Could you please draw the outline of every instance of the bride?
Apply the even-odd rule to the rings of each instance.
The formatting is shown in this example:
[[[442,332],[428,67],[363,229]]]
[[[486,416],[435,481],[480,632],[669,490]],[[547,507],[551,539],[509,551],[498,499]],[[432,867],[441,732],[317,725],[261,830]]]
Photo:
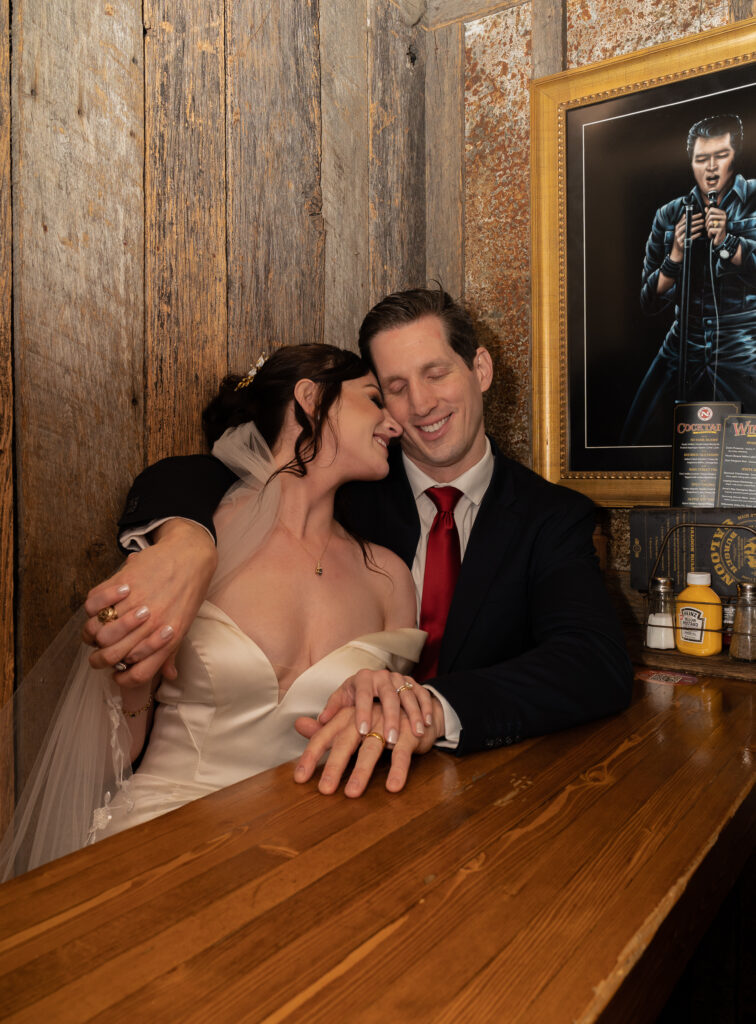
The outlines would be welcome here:
[[[414,628],[417,602],[409,570],[393,552],[362,542],[334,520],[334,503],[339,486],[347,481],[380,479],[388,473],[388,444],[401,430],[384,408],[378,382],[357,355],[328,345],[283,346],[243,377],[228,377],[202,416],[213,453],[240,477],[215,514],[219,561],[206,600],[178,652],[176,679],[156,679],[140,688],[118,686],[108,673],[91,668],[82,649],[43,749],[0,850],[0,881],[302,754],[307,741],[293,727],[300,716],[317,716],[334,689],[362,668],[407,672],[418,658],[425,634]],[[409,717],[420,723],[431,702],[423,687],[404,685],[400,675],[394,679]],[[362,739],[380,754],[386,741],[375,725]]]

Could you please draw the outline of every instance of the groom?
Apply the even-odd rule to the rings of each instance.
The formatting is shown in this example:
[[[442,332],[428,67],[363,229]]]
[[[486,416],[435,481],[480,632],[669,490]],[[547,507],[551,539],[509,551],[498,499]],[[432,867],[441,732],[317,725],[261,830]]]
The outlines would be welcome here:
[[[365,539],[393,548],[411,567],[420,598],[421,616],[438,583],[429,588],[426,561],[435,558],[431,535],[438,510],[427,490],[438,485],[459,491],[452,513],[462,559],[427,684],[434,694],[433,720],[422,739],[410,736],[404,727],[394,750],[388,789],[401,789],[413,754],[436,743],[460,753],[501,746],[620,711],[630,700],[632,671],[593,551],[594,506],[580,494],[551,484],[501,454],[484,432],[483,395],[494,378],[490,354],[477,344],[470,316],[442,290],[415,289],[387,296],[368,313],[359,331],[360,352],[373,366],[383,389],[388,410],[402,427],[401,449],[391,453],[389,474],[384,481],[349,484],[350,520]],[[118,584],[132,587],[124,611],[149,595],[151,627],[132,621],[133,612],[104,627],[90,619],[88,634],[103,646],[102,664],[114,664],[107,651],[133,624],[137,643],[130,657],[144,657],[124,674],[123,682],[149,677],[164,660],[167,649],[156,650],[160,634],[173,626],[168,648],[175,649],[201,601],[215,561],[209,539],[213,509],[234,476],[208,456],[163,461],[143,472],[132,489],[121,524],[127,541],[131,531],[160,522],[158,541],[91,594],[86,606],[90,615],[116,600]],[[309,777],[321,753],[332,751],[319,785],[324,792],[334,791],[354,749],[343,742],[342,715],[322,727],[312,722],[310,744],[298,767],[297,778]],[[377,756],[363,758],[363,770],[345,791],[356,796],[367,783]],[[372,699],[364,680],[357,700]]]

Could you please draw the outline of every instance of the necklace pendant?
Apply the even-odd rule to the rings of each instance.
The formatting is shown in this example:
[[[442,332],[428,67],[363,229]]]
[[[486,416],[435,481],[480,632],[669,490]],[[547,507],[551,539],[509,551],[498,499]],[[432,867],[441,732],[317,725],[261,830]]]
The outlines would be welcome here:
[[[319,576],[323,576],[323,569],[320,563],[319,561],[315,569],[315,574]]]

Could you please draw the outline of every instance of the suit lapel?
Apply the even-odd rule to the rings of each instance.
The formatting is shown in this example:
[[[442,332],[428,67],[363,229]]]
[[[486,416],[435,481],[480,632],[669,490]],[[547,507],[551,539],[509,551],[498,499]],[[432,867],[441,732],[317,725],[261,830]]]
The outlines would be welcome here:
[[[379,510],[384,520],[385,538],[382,542],[394,550],[411,570],[420,536],[420,521],[414,497],[405,471],[400,449],[397,444],[390,453],[390,473],[382,484],[386,500],[380,504]]]
[[[490,586],[499,573],[502,562],[514,555],[518,539],[517,520],[511,507],[515,500],[513,483],[504,458],[495,451],[495,466],[491,482],[482,502],[468,542],[454,594],[439,654],[439,672],[446,672],[453,669],[455,660],[470,629],[487,597]]]

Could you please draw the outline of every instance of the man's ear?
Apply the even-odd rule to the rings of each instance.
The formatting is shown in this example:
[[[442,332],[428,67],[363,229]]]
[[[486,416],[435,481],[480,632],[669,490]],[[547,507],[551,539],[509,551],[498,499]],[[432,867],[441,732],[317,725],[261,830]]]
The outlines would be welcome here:
[[[318,385],[310,379],[304,378],[296,382],[294,389],[294,399],[309,417],[313,417],[315,412],[318,393]]]
[[[476,352],[473,361],[473,369],[479,381],[481,392],[487,391],[490,387],[493,380],[493,364],[491,356],[487,349],[481,345]]]

